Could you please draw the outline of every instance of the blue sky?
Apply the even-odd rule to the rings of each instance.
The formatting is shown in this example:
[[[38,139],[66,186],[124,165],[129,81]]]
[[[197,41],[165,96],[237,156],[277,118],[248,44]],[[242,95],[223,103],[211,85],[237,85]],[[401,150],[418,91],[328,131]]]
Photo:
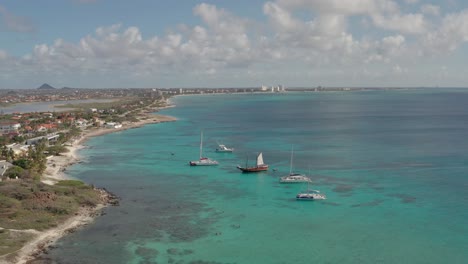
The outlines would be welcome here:
[[[17,0],[0,0],[0,89],[35,88],[46,82],[56,87],[82,87],[86,88],[133,87],[250,87],[281,84],[288,87],[342,86],[415,87],[426,86],[467,87],[468,75],[468,1],[457,0],[439,1],[409,0],[236,0],[203,1],[191,0],[165,1],[140,0],[136,1],[112,0],[45,0],[39,1]]]

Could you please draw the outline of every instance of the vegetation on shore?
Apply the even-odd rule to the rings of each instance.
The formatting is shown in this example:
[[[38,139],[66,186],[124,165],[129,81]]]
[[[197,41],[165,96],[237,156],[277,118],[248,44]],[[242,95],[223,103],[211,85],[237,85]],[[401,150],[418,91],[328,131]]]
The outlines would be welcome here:
[[[47,167],[47,156],[58,156],[68,151],[67,145],[82,134],[81,128],[75,125],[62,123],[59,128],[57,141],[52,142],[42,139],[29,146],[26,152],[19,154],[15,154],[12,149],[7,147],[6,143],[21,142],[32,136],[16,136],[11,138],[4,136],[0,136],[0,160],[5,160],[13,165],[6,170],[0,182],[0,260],[4,257],[10,257],[36,235],[41,231],[56,227],[71,217],[77,215],[81,208],[93,208],[100,204],[118,205],[118,199],[113,195],[77,180],[68,180],[60,181],[54,185],[49,185],[41,182],[41,178]],[[164,102],[152,99],[140,98],[139,101],[129,100],[127,107],[123,107],[122,102],[110,102],[107,106],[99,105],[100,112],[92,112],[85,110],[74,112],[74,118],[82,118],[89,121],[94,117],[98,117],[107,122],[119,122],[126,121],[135,122],[147,118],[143,113],[153,112],[154,108],[164,106]],[[45,123],[49,117],[42,117],[39,113],[37,119],[31,119],[31,123]],[[80,108],[85,109],[91,108],[91,104]],[[34,137],[41,136],[35,133]],[[58,113],[53,113],[52,118]]]
[[[0,255],[8,254],[15,251],[23,246],[31,236],[30,229],[41,231],[55,227],[71,216],[75,215],[78,211],[80,207],[94,207],[98,204],[103,202],[100,192],[91,186],[87,185],[80,181],[70,180],[60,181],[55,185],[48,185],[39,181],[31,180],[0,182],[0,225],[3,229],[0,230]]]
[[[55,145],[47,145],[45,140],[39,141],[34,147],[30,145],[26,154],[21,156],[14,155],[12,151],[3,146],[0,153],[0,158],[12,163],[14,166],[8,169],[3,176],[2,180],[11,179],[17,179],[26,180],[31,179],[40,180],[41,175],[46,170],[47,155],[59,155],[68,151],[66,147],[62,145],[65,142],[76,132],[72,129],[67,133],[62,133],[57,141]]]

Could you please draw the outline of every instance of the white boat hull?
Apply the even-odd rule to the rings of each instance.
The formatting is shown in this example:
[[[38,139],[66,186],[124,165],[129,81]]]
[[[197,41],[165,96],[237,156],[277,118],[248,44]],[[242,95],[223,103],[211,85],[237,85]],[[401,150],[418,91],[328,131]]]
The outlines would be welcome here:
[[[214,160],[206,159],[200,159],[202,160],[192,161],[189,162],[190,166],[213,166],[218,165],[218,162]]]
[[[294,174],[286,176],[280,178],[279,182],[282,183],[309,183],[311,182],[310,178],[304,175],[298,174]]]
[[[301,193],[296,196],[297,201],[298,200],[324,200],[326,199],[325,195],[321,194],[313,193]]]

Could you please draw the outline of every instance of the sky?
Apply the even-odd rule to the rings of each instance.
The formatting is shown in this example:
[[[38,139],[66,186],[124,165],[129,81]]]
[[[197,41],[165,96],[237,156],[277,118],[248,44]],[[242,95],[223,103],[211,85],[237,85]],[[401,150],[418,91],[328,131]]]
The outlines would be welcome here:
[[[94,88],[125,88],[254,87],[279,85],[293,87],[468,87],[468,0],[269,0],[215,0],[209,1],[187,0],[0,0],[0,89],[36,88],[45,82],[55,87]]]

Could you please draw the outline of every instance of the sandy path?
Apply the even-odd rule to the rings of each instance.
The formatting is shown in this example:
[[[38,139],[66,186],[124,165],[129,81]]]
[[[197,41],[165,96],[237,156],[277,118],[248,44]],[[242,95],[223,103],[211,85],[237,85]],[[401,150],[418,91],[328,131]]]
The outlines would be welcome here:
[[[36,237],[30,241],[22,248],[16,252],[5,255],[0,257],[0,264],[7,263],[25,263],[32,260],[63,236],[73,231],[79,227],[91,223],[95,216],[99,215],[99,211],[115,198],[107,192],[102,191],[102,197],[103,203],[94,208],[81,208],[79,212],[55,228],[44,231],[26,230],[23,232],[35,233]],[[98,136],[128,129],[140,127],[149,124],[174,121],[177,119],[173,117],[158,115],[150,113],[143,113],[139,115],[140,121],[131,123],[123,123],[121,128],[114,129],[112,128],[94,128],[84,131],[80,138],[74,140],[71,146],[67,146],[70,151],[59,156],[52,156],[47,159],[47,167],[42,178],[43,183],[54,184],[61,180],[72,178],[65,173],[66,168],[72,164],[79,162],[79,158],[76,151],[83,147],[83,143],[91,137]],[[15,231],[21,232],[20,229]]]

